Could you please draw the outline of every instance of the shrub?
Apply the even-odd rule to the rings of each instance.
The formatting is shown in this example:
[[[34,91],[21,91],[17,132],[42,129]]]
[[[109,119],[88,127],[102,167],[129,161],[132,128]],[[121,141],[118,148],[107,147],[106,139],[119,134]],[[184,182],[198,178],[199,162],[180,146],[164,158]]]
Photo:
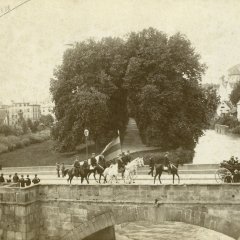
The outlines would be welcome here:
[[[3,153],[8,152],[8,147],[5,145],[1,143],[0,144],[0,153]]]
[[[234,134],[239,134],[240,136],[240,125],[236,126],[235,128],[231,129],[231,132]]]
[[[15,135],[16,133],[13,127],[3,124],[4,125],[0,125],[0,134],[4,134],[6,136],[11,135]]]
[[[30,145],[30,143],[31,143],[29,138],[27,137],[23,137],[22,140],[23,145],[26,146]]]
[[[20,138],[16,136],[9,136],[7,137],[9,142],[14,145],[15,145],[15,148],[20,148],[24,147],[24,144],[22,143]]]
[[[8,147],[8,150],[11,151],[15,149],[16,147],[16,145],[11,142],[10,141],[7,137],[0,137],[0,143],[1,143]]]

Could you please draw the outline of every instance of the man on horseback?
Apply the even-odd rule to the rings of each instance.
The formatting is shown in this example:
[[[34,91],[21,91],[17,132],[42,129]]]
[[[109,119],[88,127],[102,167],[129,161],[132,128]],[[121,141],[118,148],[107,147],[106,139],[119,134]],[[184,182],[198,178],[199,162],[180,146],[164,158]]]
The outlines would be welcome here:
[[[168,174],[172,173],[171,172],[171,163],[168,157],[169,153],[170,152],[166,152],[164,156],[164,162],[165,168],[166,166],[168,170]]]
[[[78,158],[74,161],[73,170],[73,174],[79,176],[79,172],[80,164]]]
[[[90,160],[91,168],[91,169],[95,169],[95,168],[97,165],[97,161],[95,157],[95,153],[92,153],[92,156]]]

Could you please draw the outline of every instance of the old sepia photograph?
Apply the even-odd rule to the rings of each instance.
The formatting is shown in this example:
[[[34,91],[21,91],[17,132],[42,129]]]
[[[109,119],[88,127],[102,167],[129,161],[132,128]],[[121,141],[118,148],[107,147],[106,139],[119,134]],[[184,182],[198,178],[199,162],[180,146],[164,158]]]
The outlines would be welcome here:
[[[240,0],[0,0],[0,240],[240,240]]]

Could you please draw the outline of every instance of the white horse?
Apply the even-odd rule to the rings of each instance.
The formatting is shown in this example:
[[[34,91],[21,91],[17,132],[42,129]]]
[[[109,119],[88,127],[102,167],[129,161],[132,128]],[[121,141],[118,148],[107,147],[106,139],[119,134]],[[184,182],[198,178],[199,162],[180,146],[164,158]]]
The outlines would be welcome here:
[[[129,185],[131,182],[135,183],[135,180],[137,176],[137,171],[138,167],[143,167],[144,165],[144,163],[143,158],[139,158],[139,157],[135,159],[129,163],[125,166],[124,178],[124,182],[129,181]]]
[[[110,167],[106,168],[103,173],[105,179],[107,180],[107,176],[109,178],[108,180],[111,184],[113,180],[114,177],[116,181],[117,184],[118,182],[118,177],[117,179],[118,173],[118,163],[114,163],[116,164],[111,164]]]

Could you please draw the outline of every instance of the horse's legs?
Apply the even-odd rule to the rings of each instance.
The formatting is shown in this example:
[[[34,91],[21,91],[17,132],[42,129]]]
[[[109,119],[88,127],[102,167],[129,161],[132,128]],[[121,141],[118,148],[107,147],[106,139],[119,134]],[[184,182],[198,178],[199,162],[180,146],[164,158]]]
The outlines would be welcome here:
[[[173,185],[174,183],[175,173],[171,174],[173,175]]]
[[[162,183],[160,178],[162,173],[163,172],[159,173],[159,177],[158,178],[161,185]]]
[[[178,185],[180,182],[180,178],[177,172],[176,174],[178,178]]]
[[[84,177],[81,176],[81,185],[83,183]]]
[[[98,182],[95,175],[96,173],[96,171],[93,172],[93,173],[95,181]]]
[[[99,185],[101,182],[101,178],[102,174],[99,174]]]
[[[156,177],[157,177],[159,173],[156,171],[154,178],[154,185],[155,183]]]

